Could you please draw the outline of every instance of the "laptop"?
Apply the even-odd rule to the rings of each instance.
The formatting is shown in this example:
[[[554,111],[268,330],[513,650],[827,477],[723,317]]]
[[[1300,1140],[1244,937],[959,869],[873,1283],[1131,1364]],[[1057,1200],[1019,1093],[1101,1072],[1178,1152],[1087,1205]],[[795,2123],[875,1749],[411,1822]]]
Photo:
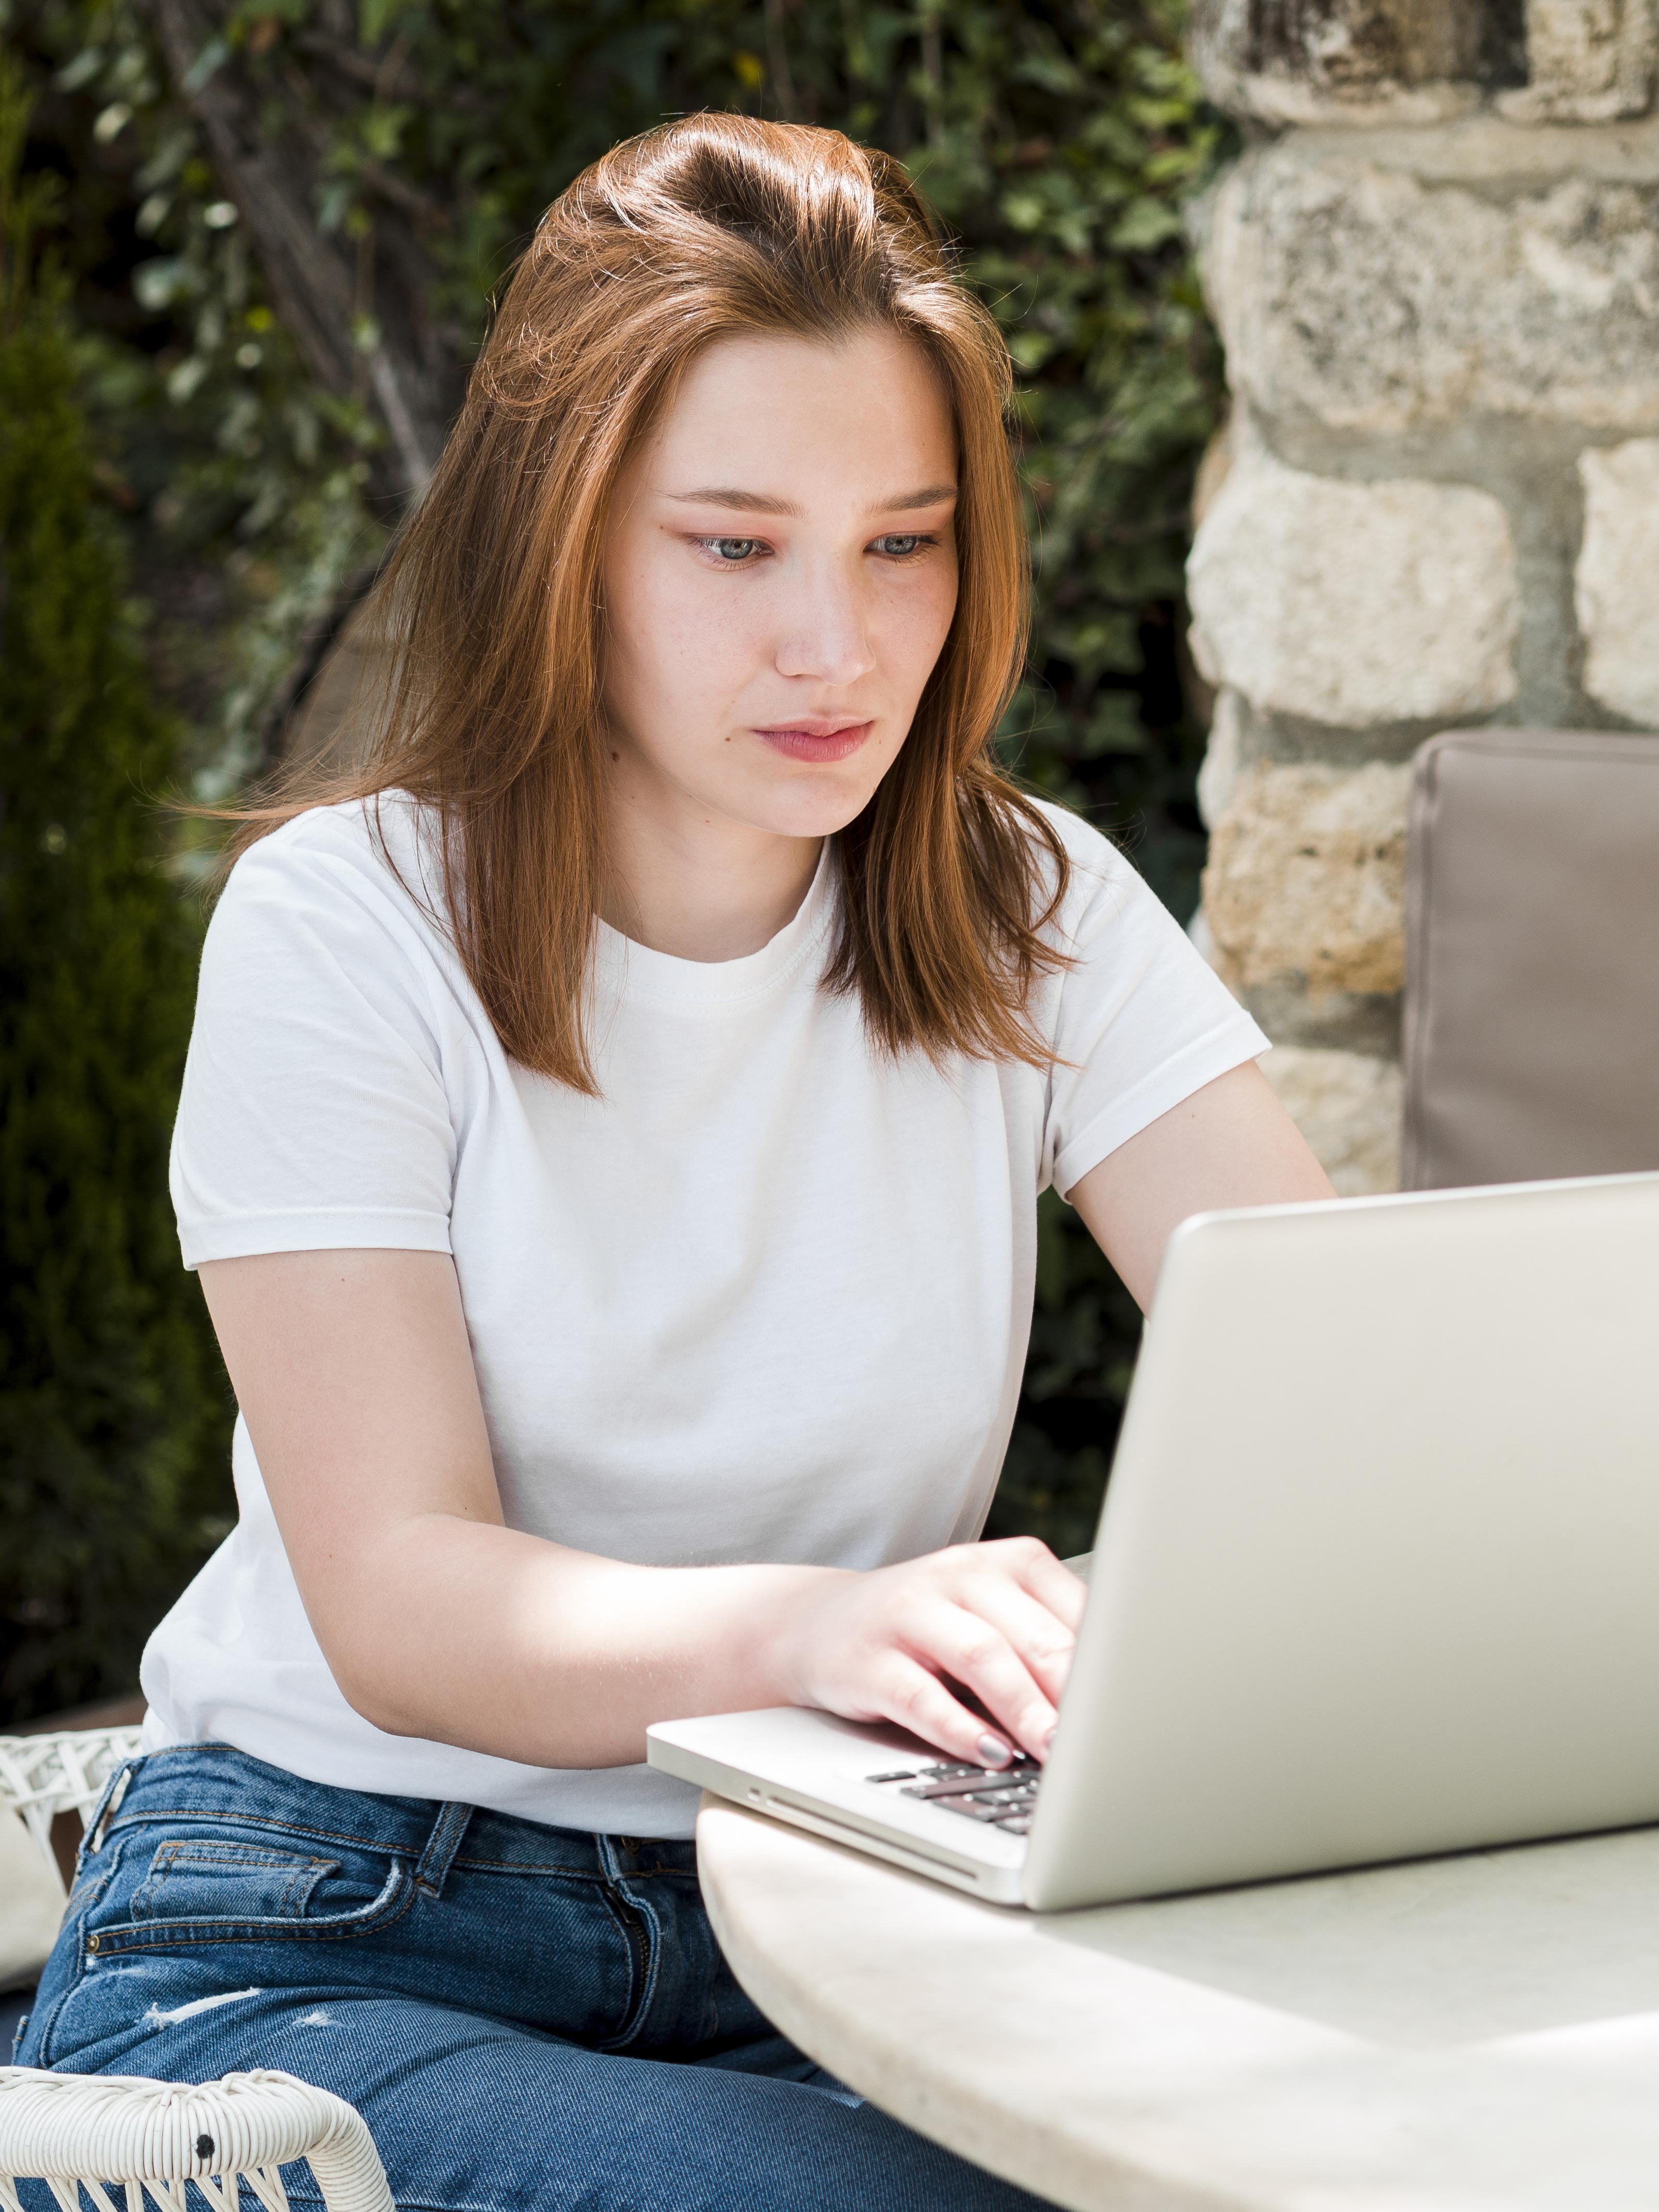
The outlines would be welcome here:
[[[1659,1821],[1659,1175],[1634,1175],[1231,1212],[1192,1218],[1171,1239],[1144,1336],[1089,1571],[1091,1595],[1048,1764],[992,1772],[957,1765],[906,1733],[794,1707],[659,1723],[649,1730],[650,1763],[732,1801],[985,1899],[1043,1911]]]

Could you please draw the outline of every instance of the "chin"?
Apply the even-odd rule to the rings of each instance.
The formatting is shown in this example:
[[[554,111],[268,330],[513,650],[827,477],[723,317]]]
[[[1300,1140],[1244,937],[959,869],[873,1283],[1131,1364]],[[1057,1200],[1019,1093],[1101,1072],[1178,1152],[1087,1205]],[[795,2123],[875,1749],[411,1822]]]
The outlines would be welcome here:
[[[767,795],[766,799],[742,810],[752,824],[774,835],[795,838],[830,836],[842,830],[865,809],[873,793],[874,786],[851,790],[833,787],[827,781],[821,787]]]
[[[810,766],[781,762],[765,775],[746,780],[738,808],[746,820],[775,835],[800,838],[833,836],[855,819],[868,805],[896,757],[890,753],[877,762],[865,752],[843,763]]]

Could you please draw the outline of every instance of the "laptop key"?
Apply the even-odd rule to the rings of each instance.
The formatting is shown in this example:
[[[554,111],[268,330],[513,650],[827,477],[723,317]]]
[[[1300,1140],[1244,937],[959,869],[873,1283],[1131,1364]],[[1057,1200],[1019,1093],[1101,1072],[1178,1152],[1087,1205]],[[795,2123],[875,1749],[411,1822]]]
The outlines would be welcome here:
[[[921,1775],[927,1778],[941,1778],[951,1776],[992,1775],[1000,1778],[1040,1772],[1038,1762],[1022,1753],[1002,1768],[988,1768],[981,1765],[954,1764],[941,1764],[920,1769]]]
[[[902,1790],[899,1793],[909,1797],[938,1801],[964,1796],[971,1791],[974,1781],[983,1783],[986,1778],[983,1770],[973,1770],[971,1777],[961,1775],[936,1780],[915,1783]]]
[[[1036,1788],[1042,1771],[1033,1761],[999,1770],[964,1765],[921,1769],[915,1781],[900,1794],[933,1799],[992,1789]],[[901,1779],[897,1776],[870,1779]]]
[[[1001,1827],[1008,1833],[1026,1835],[1036,1808],[1039,1773],[1034,1770],[1031,1778],[1005,1786],[994,1775],[978,1769],[981,1788],[964,1787],[964,1777],[915,1783],[901,1788],[899,1795],[931,1802],[939,1808]]]
[[[942,1762],[908,1771],[891,1771],[866,1778],[871,1783],[897,1784],[899,1794],[1023,1837],[1029,1830],[1042,1770],[1036,1761],[1023,1756],[1000,1770],[970,1765]]]
[[[1030,1814],[1035,1808],[1035,1793],[990,1791],[958,1791],[943,1795],[910,1789],[900,1793],[910,1797],[927,1797],[941,1809],[965,1813],[971,1817],[997,1820],[1014,1814]]]

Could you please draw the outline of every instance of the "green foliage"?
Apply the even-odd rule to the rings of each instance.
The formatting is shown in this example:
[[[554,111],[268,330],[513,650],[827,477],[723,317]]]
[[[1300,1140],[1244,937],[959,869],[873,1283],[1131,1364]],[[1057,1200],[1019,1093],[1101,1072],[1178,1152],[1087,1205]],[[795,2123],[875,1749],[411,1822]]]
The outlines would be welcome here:
[[[257,763],[264,720],[310,620],[349,573],[380,552],[386,532],[364,508],[368,459],[380,434],[366,408],[319,390],[273,309],[260,271],[204,144],[130,0],[0,0],[0,31],[28,71],[37,101],[31,155],[55,168],[64,184],[57,246],[72,281],[73,318],[64,334],[98,453],[100,489],[125,514],[132,571],[142,577],[150,669],[185,722],[183,759],[202,799],[228,796]]]
[[[463,364],[483,331],[488,301],[544,204],[606,146],[669,115],[710,105],[837,125],[905,159],[959,242],[963,271],[999,314],[1021,370],[1019,442],[1031,521],[1038,611],[1030,672],[1002,739],[1028,779],[1115,831],[1182,920],[1194,908],[1204,843],[1191,793],[1202,738],[1183,700],[1182,574],[1194,465],[1219,408],[1219,366],[1182,238],[1181,206],[1226,150],[1180,53],[1183,0],[232,0],[182,84],[170,82],[151,42],[144,0],[0,0],[46,82],[65,166],[103,194],[107,214],[79,256],[82,368],[99,430],[132,498],[164,680],[195,720],[198,788],[216,793],[247,769],[268,705],[319,607],[385,535],[366,489],[385,434],[372,394],[375,266],[412,244],[428,269],[430,342]],[[1042,1215],[1042,1282],[1025,1398],[994,1526],[1034,1526],[1061,1544],[1086,1538],[1139,1328],[1132,1305],[1069,1211],[1051,1201]],[[284,329],[189,103],[216,69],[246,70],[271,125],[297,124],[322,153],[313,216],[320,235],[351,242],[362,292],[352,328],[366,370],[350,399],[322,394]],[[112,272],[143,324],[116,330]],[[222,672],[216,702],[201,677],[206,665]]]
[[[190,1019],[197,942],[140,797],[173,770],[177,734],[157,712],[120,598],[118,552],[94,513],[93,456],[73,398],[70,350],[51,280],[35,277],[30,234],[42,204],[15,183],[23,112],[9,64],[0,59],[0,1709],[11,1718],[131,1688],[142,1638],[216,1533],[203,1516],[223,1501],[228,1407],[195,1286],[181,1272],[164,1176],[167,1138]]]
[[[1144,811],[1159,835],[1148,871],[1176,905],[1192,899],[1200,848],[1193,822],[1164,818],[1191,780],[1169,615],[1179,597],[1192,470],[1217,411],[1219,367],[1181,234],[1181,200],[1214,168],[1220,142],[1179,52],[1182,0],[925,0],[913,6],[742,0],[362,0],[353,37],[338,0],[237,0],[189,74],[202,80],[234,56],[279,105],[301,99],[306,131],[325,149],[314,216],[319,234],[355,240],[366,273],[359,337],[372,345],[376,241],[393,212],[429,258],[432,341],[464,362],[482,334],[490,295],[546,202],[614,140],[690,107],[727,106],[834,124],[904,157],[960,242],[964,272],[995,307],[1018,356],[1039,595],[1031,681],[1009,725],[1032,779],[1074,801]],[[355,405],[321,395],[286,338],[204,140],[153,52],[139,0],[11,0],[16,29],[49,66],[62,114],[79,117],[75,172],[122,170],[132,234],[119,247],[149,324],[139,347],[92,349],[134,490],[181,553],[229,550],[269,601],[329,588],[343,540],[359,557],[374,526],[349,507],[377,432],[368,385]],[[259,672],[238,666],[233,716],[246,720]],[[109,234],[88,244],[107,262]]]

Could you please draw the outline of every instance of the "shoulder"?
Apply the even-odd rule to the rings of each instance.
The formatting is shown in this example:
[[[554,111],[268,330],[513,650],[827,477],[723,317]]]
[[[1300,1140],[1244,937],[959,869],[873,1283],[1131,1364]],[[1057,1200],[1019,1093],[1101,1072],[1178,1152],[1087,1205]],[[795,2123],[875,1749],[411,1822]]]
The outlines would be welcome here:
[[[247,847],[230,870],[212,914],[204,951],[203,986],[305,1000],[318,993],[341,989],[424,1004],[452,982],[453,954],[439,841],[428,813],[400,791],[378,798],[309,808]]]
[[[1108,836],[1074,811],[1052,801],[1033,799],[1030,803],[1053,833],[1066,857],[1067,880],[1059,907],[1043,933],[1069,951],[1088,941],[1103,924],[1115,917],[1131,915],[1165,917],[1162,906],[1127,857]],[[1054,862],[1045,852],[1040,857],[1045,898],[1053,891]]]
[[[1030,805],[1054,830],[1074,871],[1101,881],[1115,881],[1124,873],[1134,873],[1127,860],[1109,838],[1077,812],[1055,802],[1028,795]]]
[[[214,918],[271,903],[294,910],[380,915],[384,921],[435,921],[442,910],[442,866],[437,828],[429,813],[403,791],[392,790],[371,798],[310,807],[252,843],[240,855],[226,878]]]
[[[308,807],[245,848],[230,872],[227,884],[263,878],[301,879],[362,873],[372,883],[404,874],[406,862],[418,863],[435,842],[428,811],[404,791],[393,789],[369,798]]]

